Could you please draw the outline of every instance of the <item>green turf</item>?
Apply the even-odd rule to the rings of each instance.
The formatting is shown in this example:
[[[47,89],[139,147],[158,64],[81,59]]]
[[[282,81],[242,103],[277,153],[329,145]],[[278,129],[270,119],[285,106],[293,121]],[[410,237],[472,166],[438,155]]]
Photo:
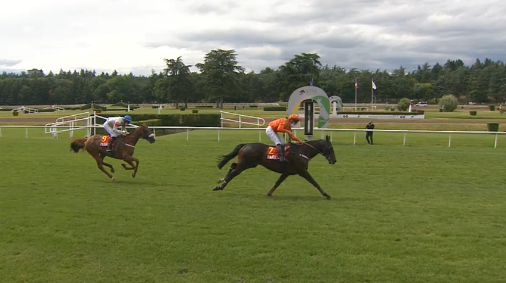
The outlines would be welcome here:
[[[505,148],[492,149],[489,138],[465,135],[452,149],[435,135],[413,135],[411,146],[402,147],[402,135],[376,136],[378,146],[365,145],[362,137],[359,145],[353,146],[353,133],[333,135],[338,164],[331,166],[319,155],[310,164],[310,173],[333,198],[329,202],[300,177],[289,177],[270,199],[265,195],[277,178],[276,174],[260,168],[247,171],[232,181],[224,191],[214,193],[211,189],[226,172],[216,168],[216,155],[228,153],[237,143],[258,140],[257,132],[222,131],[219,143],[215,131],[192,131],[187,142],[185,133],[161,137],[152,145],[140,140],[135,154],[141,161],[138,176],[134,179],[114,160],[116,182],[111,182],[97,168],[88,153],[70,154],[68,138],[53,139],[33,134],[30,138],[7,136],[0,138],[0,154],[2,161],[0,184],[0,282],[505,282],[506,238],[504,179]]]

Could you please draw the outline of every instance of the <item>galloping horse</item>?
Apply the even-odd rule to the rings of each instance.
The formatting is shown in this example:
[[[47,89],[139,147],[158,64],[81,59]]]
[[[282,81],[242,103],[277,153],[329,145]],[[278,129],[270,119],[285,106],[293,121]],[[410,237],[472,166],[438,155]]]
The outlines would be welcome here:
[[[137,127],[134,131],[124,136],[118,137],[114,142],[113,147],[115,150],[111,152],[106,151],[109,136],[104,134],[104,136],[96,134],[88,138],[82,138],[74,140],[70,145],[71,149],[76,153],[81,149],[85,150],[96,160],[98,168],[108,176],[111,180],[115,180],[112,175],[105,171],[104,165],[110,168],[111,173],[115,172],[113,166],[103,161],[105,157],[111,157],[117,159],[123,160],[128,163],[131,167],[127,167],[125,164],[121,164],[125,170],[133,170],[135,171],[131,174],[134,179],[137,172],[139,164],[139,160],[133,156],[135,145],[141,137],[147,140],[151,143],[155,142],[154,134],[152,134],[146,124]]]
[[[267,195],[271,196],[278,186],[290,175],[299,175],[304,178],[318,189],[320,193],[328,199],[330,199],[330,197],[311,176],[308,171],[308,164],[310,160],[318,154],[322,154],[327,159],[330,164],[336,164],[335,154],[328,135],[324,140],[309,141],[301,144],[289,144],[290,148],[285,153],[288,162],[280,162],[276,152],[276,147],[271,146],[261,143],[250,143],[237,145],[231,153],[224,155],[218,164],[218,168],[222,169],[225,164],[236,156],[238,156],[238,163],[232,163],[225,177],[218,181],[222,185],[214,187],[213,191],[223,190],[231,180],[245,170],[261,165],[269,170],[282,174]]]

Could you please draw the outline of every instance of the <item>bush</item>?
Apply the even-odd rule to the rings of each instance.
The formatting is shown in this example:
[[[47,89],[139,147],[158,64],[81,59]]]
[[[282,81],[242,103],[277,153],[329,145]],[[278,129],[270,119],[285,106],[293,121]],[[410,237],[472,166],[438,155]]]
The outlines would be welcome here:
[[[275,106],[273,107],[265,107],[264,106],[263,111],[286,111],[286,107],[282,106]]]
[[[495,132],[497,132],[499,129],[499,123],[493,122],[489,122],[488,121],[487,126],[488,131]]]
[[[416,110],[416,113],[423,114],[424,114],[424,110]]]
[[[488,105],[490,111],[495,111],[495,105]]]
[[[197,109],[193,109],[192,112],[193,113],[198,113],[198,110]]]
[[[213,108],[213,106],[211,105],[199,105],[194,107],[198,108]]]
[[[469,111],[470,115],[472,116],[476,116],[477,115],[477,111]]]
[[[18,116],[19,114],[20,113],[16,110],[13,110],[12,113],[13,116]]]
[[[259,106],[257,105],[249,105],[250,108],[256,108]]]
[[[397,109],[401,111],[405,111],[408,110],[409,107],[411,102],[410,99],[406,98],[401,98],[398,103],[397,105]]]
[[[443,112],[443,108],[442,110],[440,107],[439,112]]]
[[[180,112],[181,111],[185,111],[187,109],[184,107],[179,107]]]
[[[440,108],[443,109],[443,112],[450,112],[454,111],[457,107],[458,105],[458,101],[456,97],[454,95],[448,94],[449,95],[444,95],[439,101]]]

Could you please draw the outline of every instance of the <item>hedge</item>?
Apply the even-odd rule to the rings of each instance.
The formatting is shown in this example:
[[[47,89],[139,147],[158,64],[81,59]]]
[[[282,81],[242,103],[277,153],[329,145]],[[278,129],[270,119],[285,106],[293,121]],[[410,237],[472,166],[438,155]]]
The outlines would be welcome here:
[[[424,113],[417,113],[411,112],[413,113],[407,112],[366,112],[362,112],[346,111],[342,111],[344,112],[339,112],[336,114],[345,114],[364,115],[421,115]]]
[[[160,119],[147,119],[149,120],[145,120],[137,121],[136,124],[140,125],[144,123],[148,126],[162,126],[162,120]]]
[[[286,107],[282,106],[278,106],[276,107],[265,107],[264,106],[263,111],[286,111]]]
[[[470,115],[472,116],[476,116],[477,115],[477,111],[469,111]]]
[[[213,108],[213,106],[211,105],[199,105],[195,106],[195,108]]]
[[[142,121],[156,119],[160,119],[163,126],[182,126],[205,127],[218,127],[221,125],[220,114],[129,114],[132,118],[134,124],[139,123],[136,121]]]
[[[487,122],[487,127],[488,131],[495,132],[497,132],[499,129],[499,123],[493,122],[489,122],[488,124]]]

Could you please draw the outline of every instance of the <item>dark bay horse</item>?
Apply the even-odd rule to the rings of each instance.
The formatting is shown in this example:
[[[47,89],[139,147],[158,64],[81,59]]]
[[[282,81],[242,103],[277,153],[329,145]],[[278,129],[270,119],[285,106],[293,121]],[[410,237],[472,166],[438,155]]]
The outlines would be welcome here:
[[[231,153],[224,155],[218,164],[218,168],[222,169],[225,164],[236,156],[238,156],[238,163],[232,163],[225,177],[217,182],[222,184],[215,187],[213,191],[223,190],[231,180],[245,170],[261,165],[269,170],[282,174],[268,193],[270,197],[278,186],[290,175],[299,175],[304,178],[319,190],[322,195],[329,199],[330,197],[311,176],[308,171],[308,164],[311,159],[320,153],[328,160],[329,164],[336,164],[335,154],[328,135],[324,140],[309,141],[301,144],[290,144],[289,154],[286,157],[289,162],[281,162],[277,159],[268,158],[269,152],[273,147],[267,145],[262,143],[255,143],[239,144]]]
[[[81,149],[85,150],[96,160],[98,168],[108,176],[112,181],[115,178],[105,170],[103,166],[106,166],[110,168],[111,173],[115,172],[113,166],[103,161],[105,157],[111,157],[117,159],[123,160],[128,163],[131,167],[127,167],[125,164],[121,164],[125,170],[133,170],[135,171],[131,174],[134,179],[137,172],[139,164],[139,160],[133,156],[135,145],[141,137],[147,140],[151,143],[155,142],[154,134],[152,134],[146,124],[137,127],[134,131],[126,135],[118,137],[114,143],[113,147],[115,150],[111,152],[107,152],[107,146],[101,146],[102,141],[102,137],[107,137],[107,135],[104,136],[96,134],[88,138],[75,139],[71,144],[71,149],[76,153]]]

